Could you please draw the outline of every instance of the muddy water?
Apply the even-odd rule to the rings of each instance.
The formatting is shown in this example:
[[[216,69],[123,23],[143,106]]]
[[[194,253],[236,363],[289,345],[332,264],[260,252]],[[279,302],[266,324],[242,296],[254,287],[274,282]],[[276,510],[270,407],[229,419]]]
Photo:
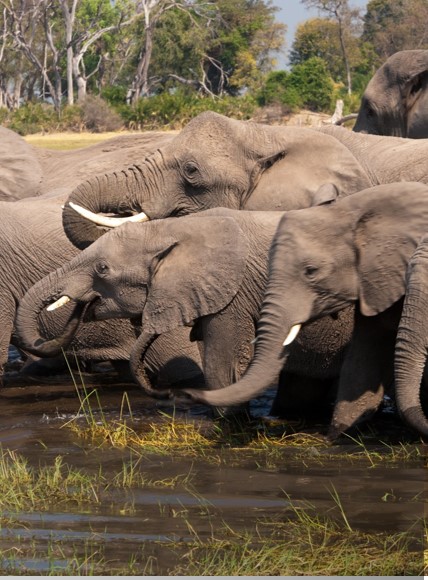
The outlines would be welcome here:
[[[162,488],[155,486],[111,490],[92,505],[78,506],[67,504],[59,508],[27,512],[2,512],[0,535],[1,571],[17,568],[36,573],[65,569],[74,560],[87,560],[90,572],[91,562],[107,562],[107,572],[121,565],[131,566],[129,573],[167,575],[196,536],[201,540],[223,536],[226,524],[238,532],[261,530],[257,523],[266,518],[284,518],[290,514],[291,505],[305,505],[308,501],[320,512],[341,519],[340,511],[331,494],[336,490],[350,524],[354,529],[392,532],[408,530],[413,524],[416,537],[420,532],[420,522],[426,500],[426,471],[423,458],[392,463],[382,462],[372,467],[366,462],[345,460],[342,454],[355,452],[358,446],[347,441],[328,450],[329,455],[337,453],[337,460],[323,461],[324,448],[306,448],[302,459],[293,447],[274,456],[222,448],[212,452],[213,457],[200,458],[145,454],[138,466],[151,481],[189,474],[189,482],[174,488]],[[15,450],[27,458],[32,466],[51,464],[59,454],[67,465],[95,474],[101,469],[104,474],[117,474],[133,452],[85,441],[63,425],[79,411],[79,401],[74,387],[68,376],[44,381],[27,379],[11,374],[0,392],[0,443],[3,449]],[[113,373],[105,373],[84,376],[88,387],[97,386],[104,416],[108,419],[118,418],[123,392],[128,392],[135,423],[159,420],[159,412],[185,413],[189,420],[205,420],[202,408],[191,413],[172,408],[170,402],[157,402],[146,397],[132,384],[119,384]],[[263,416],[268,410],[268,396],[253,407],[254,414]],[[394,421],[388,417],[383,421],[389,428]],[[375,436],[368,445],[375,449]]]

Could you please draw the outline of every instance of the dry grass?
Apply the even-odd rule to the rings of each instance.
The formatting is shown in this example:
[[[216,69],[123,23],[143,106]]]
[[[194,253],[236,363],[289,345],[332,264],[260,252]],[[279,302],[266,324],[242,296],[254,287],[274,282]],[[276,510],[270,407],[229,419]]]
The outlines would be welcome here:
[[[74,132],[64,133],[34,134],[25,136],[24,139],[33,146],[58,150],[70,150],[89,146],[106,140],[115,137],[123,135],[133,134],[138,133],[135,131],[122,131],[118,132],[91,133],[89,132],[75,133]]]

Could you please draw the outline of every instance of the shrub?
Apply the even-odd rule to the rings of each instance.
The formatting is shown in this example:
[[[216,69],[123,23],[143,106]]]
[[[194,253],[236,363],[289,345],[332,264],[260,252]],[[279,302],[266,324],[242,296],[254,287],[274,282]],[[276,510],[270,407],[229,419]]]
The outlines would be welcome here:
[[[260,106],[275,105],[283,105],[290,113],[304,106],[315,111],[323,111],[331,109],[334,95],[334,84],[328,72],[324,61],[317,57],[313,57],[300,64],[295,65],[291,71],[273,71],[267,76],[265,84],[261,91],[257,94],[256,99]]]
[[[287,85],[298,93],[303,104],[311,110],[316,111],[327,111],[331,109],[333,101],[334,89],[334,84],[328,72],[326,64],[320,57],[312,57],[301,64],[295,65],[287,79]]]
[[[32,134],[43,131],[53,123],[56,117],[56,114],[53,107],[50,105],[42,103],[28,103],[11,113],[9,115],[9,120],[8,124],[9,128],[15,131],[21,135]]]
[[[121,128],[123,122],[119,114],[108,105],[108,103],[101,98],[97,96],[88,95],[81,107],[83,115],[83,120],[86,130],[94,132],[115,131]]]
[[[179,129],[195,116],[205,111],[210,110],[238,119],[250,119],[256,107],[255,101],[250,97],[227,97],[219,99],[213,99],[209,97],[201,97],[195,93],[191,94],[179,92],[173,94],[165,92],[161,94],[139,99],[135,107],[127,105],[120,107],[119,111],[128,128],[133,129],[153,130],[162,128]]]
[[[280,105],[284,113],[285,114],[296,111],[304,105],[298,91],[289,83],[290,73],[284,70],[279,71],[274,71],[268,74],[266,81],[262,89],[257,93],[256,98],[259,105],[263,107],[271,105]]]
[[[114,107],[120,106],[126,102],[127,88],[122,86],[111,85],[113,86],[108,86],[103,88],[101,92],[101,97],[110,105]]]

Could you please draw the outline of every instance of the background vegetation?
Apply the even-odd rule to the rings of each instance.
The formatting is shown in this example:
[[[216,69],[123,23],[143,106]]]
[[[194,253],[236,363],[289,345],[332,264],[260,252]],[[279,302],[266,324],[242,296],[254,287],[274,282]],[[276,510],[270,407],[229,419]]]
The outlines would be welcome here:
[[[0,0],[0,123],[22,134],[44,131],[110,131],[125,127],[133,129],[177,128],[207,108],[242,119],[251,118],[259,106],[278,105],[284,115],[304,107],[314,111],[333,112],[335,100],[343,98],[346,112],[357,110],[361,94],[374,72],[394,51],[428,47],[428,2],[424,0],[370,0],[363,11],[353,8],[351,0],[300,0],[305,6],[318,8],[319,16],[303,22],[298,28],[289,51],[289,70],[277,70],[277,58],[285,48],[286,25],[276,21],[276,8],[270,0],[118,0],[114,3],[109,0]]]

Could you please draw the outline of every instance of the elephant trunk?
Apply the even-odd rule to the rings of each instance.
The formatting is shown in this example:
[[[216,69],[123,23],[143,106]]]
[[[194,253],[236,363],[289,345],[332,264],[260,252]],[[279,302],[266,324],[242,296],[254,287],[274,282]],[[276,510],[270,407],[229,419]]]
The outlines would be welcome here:
[[[425,314],[428,310],[428,293],[425,273],[428,266],[427,262],[428,258],[427,252],[419,249],[412,260],[409,273],[409,281],[397,335],[395,359],[395,382],[397,409],[408,425],[425,437],[428,437],[428,420],[422,407],[421,398],[421,384],[427,357],[428,341],[428,329],[425,318]]]
[[[45,312],[45,307],[61,294],[60,286],[64,269],[62,268],[51,273],[45,278],[36,283],[23,297],[18,307],[15,325],[19,347],[28,352],[40,357],[49,357],[58,356],[71,342],[83,316],[86,304],[79,301],[73,305],[71,313],[69,307],[63,307],[61,311],[62,315],[69,314],[61,334],[51,338],[47,338],[44,333],[50,334],[47,329],[52,326],[58,326],[50,323]],[[60,322],[64,322],[63,317]]]
[[[266,291],[257,328],[257,333],[254,356],[243,378],[234,384],[227,387],[209,391],[186,389],[182,390],[185,394],[190,395],[193,400],[203,403],[216,406],[227,406],[238,405],[246,402],[262,393],[276,382],[288,356],[287,346],[296,338],[302,323],[308,319],[308,308],[302,307],[303,301],[298,304],[284,304],[284,289],[288,286],[282,278],[283,267],[275,263],[279,261],[274,258],[271,265],[270,281]],[[294,296],[294,292],[289,293]]]
[[[137,340],[132,350],[130,358],[130,366],[131,372],[137,382],[144,391],[149,395],[156,398],[169,398],[171,394],[170,390],[164,390],[154,389],[148,376],[145,369],[144,361],[147,351],[152,343],[154,342],[159,335],[152,333],[143,331]]]
[[[130,202],[130,194],[140,190],[142,180],[141,173],[135,165],[125,170],[104,175],[93,178],[79,185],[71,194],[63,210],[63,224],[65,232],[72,243],[80,249],[85,249],[109,229],[96,224],[77,212],[74,207],[81,207],[94,214],[131,214],[135,212],[141,212],[141,208],[135,207],[135,202]]]

